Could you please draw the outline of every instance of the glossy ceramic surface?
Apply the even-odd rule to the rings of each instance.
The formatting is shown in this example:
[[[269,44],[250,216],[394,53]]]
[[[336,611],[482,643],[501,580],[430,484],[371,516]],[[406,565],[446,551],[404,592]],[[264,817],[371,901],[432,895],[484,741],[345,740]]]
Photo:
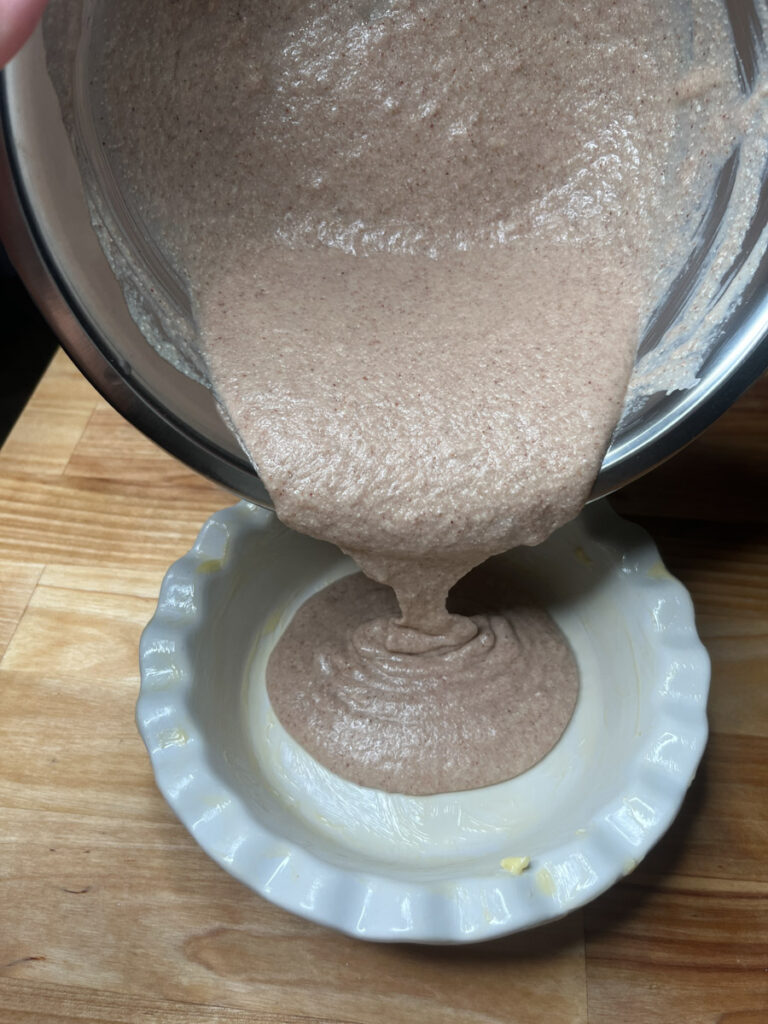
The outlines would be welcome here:
[[[265,696],[264,669],[270,650],[296,608],[315,590],[355,567],[334,548],[289,531],[269,512],[243,502],[210,518],[192,550],[167,572],[155,615],[143,634],[137,720],[164,797],[203,848],[225,869],[265,897],[295,913],[360,938],[386,941],[473,942],[509,933],[556,918],[588,902],[634,868],[672,822],[696,770],[705,745],[709,660],[696,634],[691,601],[684,587],[667,573],[646,533],[622,521],[601,501],[539,547],[500,556],[550,610],[572,644],[581,668],[582,686],[576,712],[562,739],[542,762],[518,778],[480,791],[415,798],[363,789],[330,774],[300,749],[278,724]]]

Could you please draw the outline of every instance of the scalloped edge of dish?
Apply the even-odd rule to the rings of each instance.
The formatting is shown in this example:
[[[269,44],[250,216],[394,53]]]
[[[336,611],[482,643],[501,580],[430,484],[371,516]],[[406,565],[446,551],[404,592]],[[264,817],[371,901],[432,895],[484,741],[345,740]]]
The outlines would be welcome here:
[[[519,876],[501,869],[434,880],[416,871],[411,878],[391,878],[361,861],[354,869],[333,864],[279,834],[268,820],[256,820],[253,813],[207,762],[205,741],[187,708],[186,698],[195,668],[189,647],[214,577],[231,569],[238,535],[256,529],[267,539],[286,530],[271,512],[245,502],[214,514],[204,525],[192,549],[169,569],[163,582],[155,614],[143,632],[140,651],[141,690],[136,709],[137,725],[150,755],[158,787],[176,815],[210,857],[232,875],[270,901],[298,915],[362,939],[432,943],[465,943],[491,939],[552,921],[590,902],[635,868],[671,825],[693,780],[707,741],[706,703],[709,685],[709,658],[697,635],[691,598],[683,585],[665,570],[653,541],[642,529],[621,519],[603,501],[582,512],[588,534],[611,551],[614,562],[644,591],[648,606],[663,610],[654,623],[660,657],[653,687],[654,723],[622,791],[586,819],[578,835],[547,852]]]

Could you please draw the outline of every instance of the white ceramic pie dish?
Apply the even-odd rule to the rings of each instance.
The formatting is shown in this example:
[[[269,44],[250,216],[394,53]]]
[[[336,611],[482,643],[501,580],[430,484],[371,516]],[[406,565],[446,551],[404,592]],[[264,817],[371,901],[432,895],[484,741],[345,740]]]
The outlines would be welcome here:
[[[307,918],[361,938],[384,941],[467,942],[492,938],[543,923],[585,904],[634,868],[670,825],[693,778],[706,742],[709,659],[697,636],[689,593],[665,569],[654,545],[644,531],[619,519],[604,502],[594,505],[540,547],[501,555],[546,605],[574,647],[583,679],[575,715],[559,743],[542,762],[518,778],[480,791],[415,798],[364,789],[333,776],[309,757],[282,730],[267,701],[263,669],[272,647],[297,607],[314,591],[355,567],[334,548],[288,530],[268,511],[243,502],[210,518],[190,552],[168,570],[155,615],[143,633],[137,723],[151,758],[159,788],[177,815],[208,854],[230,873],[274,903]]]

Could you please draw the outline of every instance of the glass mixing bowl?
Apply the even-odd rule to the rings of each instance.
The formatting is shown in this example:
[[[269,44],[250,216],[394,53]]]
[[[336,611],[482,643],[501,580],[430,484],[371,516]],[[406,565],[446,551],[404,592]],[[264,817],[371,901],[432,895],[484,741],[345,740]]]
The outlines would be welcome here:
[[[187,294],[127,205],[98,143],[88,86],[88,56],[98,45],[98,19],[85,17],[73,82],[74,138],[79,158],[76,162],[46,68],[43,35],[40,29],[4,72],[0,86],[0,236],[27,287],[77,365],[118,411],[156,442],[194,468],[250,500],[268,506],[269,495],[222,416],[193,356],[171,363],[157,352],[183,352],[193,329]],[[685,445],[727,408],[768,365],[768,163],[762,155],[763,139],[754,153],[739,144],[719,170],[707,209],[703,209],[687,261],[670,274],[670,284],[648,322],[638,352],[638,363],[672,338],[676,345],[694,342],[702,357],[695,384],[683,390],[645,394],[628,406],[610,444],[592,495],[606,494],[651,468]],[[751,0],[723,0],[732,26],[734,60],[743,92],[749,96],[758,86],[759,65],[765,56],[763,24],[768,15]],[[753,193],[747,217],[729,217],[736,197],[747,186]],[[122,289],[111,267],[123,267]]]

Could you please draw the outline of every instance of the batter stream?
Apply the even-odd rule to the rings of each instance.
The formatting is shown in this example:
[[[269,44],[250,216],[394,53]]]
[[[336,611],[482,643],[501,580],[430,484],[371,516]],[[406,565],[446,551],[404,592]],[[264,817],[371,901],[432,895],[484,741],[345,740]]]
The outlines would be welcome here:
[[[519,544],[536,544],[578,513],[589,493],[621,409],[637,342],[676,244],[685,243],[719,157],[737,130],[732,112],[738,89],[722,7],[716,0],[685,3],[539,0],[263,0],[259,3],[135,0],[130,4],[104,1],[104,41],[91,85],[101,98],[100,133],[130,204],[187,285],[194,304],[200,345],[222,407],[265,482],[282,521],[351,553],[365,573],[334,585],[302,607],[274,652],[268,668],[269,698],[283,726],[328,768],[360,784],[413,794],[484,786],[508,778],[538,761],[561,735],[576,703],[578,672],[568,644],[545,613],[521,603],[512,583],[476,576],[445,605],[450,587],[490,556]]]

